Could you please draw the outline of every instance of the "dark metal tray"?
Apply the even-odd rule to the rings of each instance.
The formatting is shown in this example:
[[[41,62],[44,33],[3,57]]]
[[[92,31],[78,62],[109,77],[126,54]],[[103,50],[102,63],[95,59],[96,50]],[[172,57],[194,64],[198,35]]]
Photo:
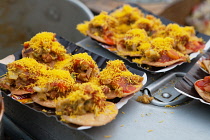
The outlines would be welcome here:
[[[54,131],[60,131],[62,130],[61,126],[70,131],[77,131],[78,126],[71,124],[66,124],[62,122],[60,122],[58,116],[55,115],[55,111],[56,110],[43,107],[35,103],[23,104],[20,103],[7,96],[10,93],[6,91],[2,91],[4,97],[5,103],[5,114],[11,118],[18,126],[23,127],[23,129],[26,129],[28,133],[32,134],[36,139],[59,139],[59,135],[58,137]],[[89,54],[97,64],[99,68],[103,69],[106,65],[106,62],[110,60],[99,55],[89,51],[73,43],[67,41],[63,38],[59,36],[56,37],[61,44],[65,46],[68,52],[72,54],[83,53],[85,52]],[[147,77],[145,73],[145,72],[140,71],[133,68],[129,66],[127,66],[128,70],[136,74],[144,77],[146,83]],[[7,72],[6,65],[2,64],[0,66],[0,74],[2,75],[6,73]],[[14,54],[15,58],[15,60],[21,59],[22,58],[21,51],[19,51]],[[71,133],[67,134],[62,134],[66,136],[66,139],[74,137]],[[24,115],[24,120],[20,117],[17,115],[22,115],[22,110],[26,110],[24,111],[25,117]],[[25,120],[31,120],[29,123],[28,121],[26,126],[24,122],[20,122]],[[41,128],[40,129],[40,133],[39,130],[34,131],[36,126]],[[49,127],[49,128],[45,126],[43,122],[40,121],[43,121],[50,126]],[[113,102],[118,102],[122,99],[118,99]],[[44,109],[48,112],[42,112],[43,108]],[[34,119],[34,117],[39,118],[38,120]],[[50,125],[54,122],[54,126]],[[31,117],[31,114],[35,114],[33,115]],[[76,133],[80,133],[78,132],[73,132]],[[35,133],[39,133],[40,134],[35,134]],[[63,136],[62,139],[65,139]],[[56,128],[53,127],[56,126]]]

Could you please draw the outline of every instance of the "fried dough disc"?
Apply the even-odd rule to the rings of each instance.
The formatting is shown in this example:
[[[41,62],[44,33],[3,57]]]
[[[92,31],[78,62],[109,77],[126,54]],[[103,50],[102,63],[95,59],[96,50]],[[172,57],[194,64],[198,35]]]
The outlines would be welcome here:
[[[163,67],[172,65],[178,62],[185,62],[188,60],[185,58],[181,58],[179,59],[178,59],[166,62],[157,62],[145,61],[147,60],[142,61],[142,64],[146,64],[152,66],[159,67]]]
[[[112,121],[117,116],[118,112],[117,106],[114,103],[110,102],[106,102],[106,106],[105,107],[104,112],[100,113],[97,117],[94,113],[83,114],[85,115],[79,115],[71,116],[63,115],[61,116],[62,120],[68,123],[71,123],[84,126],[101,126],[106,124]]]
[[[6,80],[6,77],[2,77],[4,78],[0,78],[0,86],[2,89],[6,89],[10,91],[12,93],[10,94],[20,95],[27,94],[31,93],[32,95],[32,92],[29,92],[21,89],[17,89],[13,87],[9,86],[5,83],[4,84],[4,80]]]
[[[194,84],[195,89],[197,92],[205,101],[210,102],[210,93],[202,90],[197,86],[196,87],[196,82],[201,81],[203,80],[197,80]]]
[[[121,96],[121,98],[128,96],[137,92],[142,88],[143,84],[139,84],[141,85],[131,85],[137,88],[136,89],[130,92],[126,93],[124,92]],[[110,92],[105,94],[108,100],[109,99],[113,99],[117,97],[119,97],[119,95],[114,93],[114,91],[112,91]]]
[[[38,93],[35,93],[31,95],[31,99],[36,103],[42,106],[50,108],[55,108],[56,106],[56,104],[54,100],[44,100],[40,99],[38,95],[36,94]]]
[[[113,44],[106,41],[101,37],[100,36],[96,36],[92,34],[88,31],[87,30],[87,35],[96,40],[99,42],[110,45],[114,45]]]
[[[31,93],[31,94],[33,93],[23,90],[19,90],[12,88],[11,87],[10,92],[13,94],[18,95],[22,95]]]

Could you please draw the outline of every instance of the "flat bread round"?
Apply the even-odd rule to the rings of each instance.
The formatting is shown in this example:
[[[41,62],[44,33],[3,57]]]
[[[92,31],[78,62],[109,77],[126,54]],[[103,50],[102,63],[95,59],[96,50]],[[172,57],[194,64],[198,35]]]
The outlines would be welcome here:
[[[112,121],[117,116],[118,112],[117,106],[114,103],[110,102],[106,102],[106,106],[105,107],[104,112],[100,113],[97,117],[94,113],[90,113],[83,115],[77,115],[73,116],[61,115],[62,120],[68,123],[71,123],[83,126],[101,126],[106,124]]]
[[[159,67],[163,67],[172,65],[178,62],[186,62],[186,58],[182,58],[178,59],[166,62],[157,62],[145,61],[147,60],[142,61],[142,64],[146,64],[152,66]]]
[[[205,101],[210,102],[210,93],[208,92],[206,92],[202,90],[197,86],[196,87],[196,82],[201,81],[202,81],[202,79],[197,81],[194,83],[195,90],[197,91],[197,92]]]
[[[36,94],[38,93],[35,93],[31,95],[31,99],[36,103],[42,106],[50,108],[55,108],[56,106],[56,104],[54,100],[44,100],[40,99],[38,95]]]
[[[23,90],[21,90],[12,88],[10,89],[9,89],[12,94],[18,95],[22,95],[31,93],[31,94],[33,93]]]
[[[110,92],[105,94],[105,95],[107,98],[108,99],[112,99],[116,98],[116,97],[122,98],[130,95],[137,92],[142,88],[143,84],[139,84],[141,85],[132,85],[136,87],[136,89],[130,92],[126,93],[122,93],[124,94],[120,95],[121,96],[119,97],[119,95],[115,94],[115,92],[113,91]]]
[[[100,36],[96,36],[92,34],[88,31],[87,30],[87,35],[96,40],[102,43],[110,45],[114,45],[112,44],[111,44],[106,41],[101,37]]]

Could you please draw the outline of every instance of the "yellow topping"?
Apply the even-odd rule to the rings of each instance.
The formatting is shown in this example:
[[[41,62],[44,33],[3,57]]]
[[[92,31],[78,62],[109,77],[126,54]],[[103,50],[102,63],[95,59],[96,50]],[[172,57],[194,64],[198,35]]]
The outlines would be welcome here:
[[[182,27],[177,24],[170,24],[166,26],[166,35],[168,35],[168,36],[173,38],[176,39],[177,43],[178,42],[183,40],[183,37],[185,37],[184,40],[186,37],[187,42],[188,40],[191,36],[195,34],[194,28],[192,27]]]
[[[86,53],[80,53],[72,55],[72,58],[75,63],[78,59],[79,60],[81,61],[80,63],[84,62],[83,61],[90,62],[91,62],[91,63],[96,65],[96,63],[90,55],[87,54],[89,53],[84,52]]]
[[[125,24],[129,25],[133,23],[141,17],[145,15],[138,9],[138,8],[130,6],[130,5],[125,4],[123,7],[111,13],[110,15],[117,19],[121,24]]]
[[[77,25],[76,29],[80,31],[82,34],[87,35],[87,32],[89,28],[88,29],[89,23],[89,21],[85,21],[85,22]]]
[[[126,77],[131,76],[136,74],[132,74],[125,66],[123,61],[119,60],[115,60],[107,62],[107,66],[100,72],[100,78],[101,80],[105,80],[109,79],[113,81],[116,79],[114,78],[120,78],[121,76]]]
[[[164,50],[169,50],[173,49],[174,43],[174,39],[169,37],[163,38],[158,37],[154,39],[151,41],[152,48],[153,46],[154,51],[159,52],[163,51]]]
[[[56,114],[62,115],[82,115],[88,113],[94,113],[95,115],[99,115],[103,110],[105,106],[105,102],[106,98],[101,89],[99,86],[95,85],[92,83],[85,83],[83,84],[77,85],[77,88],[73,90],[75,91],[70,92],[68,96],[65,98],[59,98],[57,101]],[[68,109],[69,109],[69,113],[64,111]]]
[[[9,72],[12,71],[22,72],[26,71],[30,73],[29,76],[33,76],[31,74],[37,75],[41,73],[40,72],[47,69],[48,68],[44,65],[39,63],[34,59],[32,58],[28,58],[26,57],[8,64],[7,68]]]
[[[68,71],[57,69],[53,69],[51,70],[47,70],[44,72],[44,76],[38,77],[38,79],[35,84],[39,87],[42,88],[46,88],[50,89],[56,87],[59,92],[63,92],[67,90],[70,90],[72,86],[75,82],[75,80],[73,79]]]
[[[144,54],[145,51],[151,49],[151,44],[149,43],[142,43],[141,45],[136,48],[142,53],[140,54]]]
[[[73,62],[72,57],[70,54],[65,54],[64,57],[65,57],[64,60],[60,61],[57,61],[54,66],[55,69],[60,69],[72,71]]]
[[[146,30],[140,29],[132,29],[130,30],[126,33],[124,37],[125,43],[127,45],[131,45],[129,46],[136,45],[134,46],[138,45],[143,42],[147,42],[149,41],[149,37],[148,37],[146,32],[144,31]]]
[[[29,47],[36,51],[38,53],[42,53],[42,49],[43,50],[46,52],[54,52],[58,54],[65,53],[66,53],[66,49],[58,42],[57,41],[55,37],[56,35],[55,33],[47,32],[42,32],[37,34],[33,37],[32,37],[30,41],[24,42],[24,46],[29,45]]]
[[[118,21],[109,15],[108,14],[108,13],[104,11],[102,12],[98,15],[93,18],[90,22],[91,25],[93,25],[97,27],[98,26],[102,26],[102,27],[106,26],[110,26],[111,24],[111,26],[116,24],[117,22]]]

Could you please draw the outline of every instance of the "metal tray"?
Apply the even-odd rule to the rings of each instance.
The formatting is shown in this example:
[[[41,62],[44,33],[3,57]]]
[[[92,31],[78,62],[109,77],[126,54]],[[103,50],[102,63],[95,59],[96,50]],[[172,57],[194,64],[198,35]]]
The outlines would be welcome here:
[[[116,48],[112,46],[99,42],[96,40],[92,38],[90,38],[94,41],[103,49],[106,50],[108,50],[108,52],[112,53],[117,56],[121,59],[125,61],[127,61],[131,64],[138,68],[138,69],[142,69],[142,70],[150,72],[155,74],[156,73],[166,72],[171,70],[180,65],[187,63],[188,62],[179,62],[175,64],[169,66],[163,67],[158,67],[150,66],[145,64],[139,65],[138,63],[134,62],[132,62],[131,57],[125,57],[121,56],[116,53]],[[172,22],[164,18],[158,17],[160,16],[155,15],[139,6],[140,5],[133,4],[135,3],[131,3],[129,4],[133,7],[136,7],[140,9],[145,15],[152,15],[160,19],[161,19],[162,23],[166,25]],[[196,53],[192,53],[189,55],[190,59],[191,60],[197,57],[200,53],[201,52],[194,52]],[[208,50],[210,46],[210,42],[208,42],[205,47],[204,50],[204,51]],[[110,13],[122,7],[120,6],[116,8],[109,12]],[[200,33],[198,32],[196,32],[196,36],[200,37]]]
[[[59,117],[55,115],[55,110],[44,107],[41,106],[35,103],[23,104],[20,103],[7,96],[10,93],[6,91],[2,91],[5,101],[5,107],[6,109],[5,114],[11,118],[14,122],[18,124],[18,126],[22,127],[28,131],[35,139],[59,139],[60,134],[57,137],[55,130],[60,131],[64,129],[59,127],[61,127],[61,126],[70,131],[80,131],[77,129],[79,126],[71,124],[67,124],[59,121]],[[106,62],[110,60],[97,54],[91,52],[71,42],[69,42],[63,38],[59,36],[55,36],[61,44],[65,46],[68,52],[69,53],[73,54],[82,53],[86,52],[87,53],[94,59],[100,69],[102,69],[106,66]],[[128,70],[134,73],[143,77],[144,77],[143,85],[147,82],[147,78],[146,73],[135,69],[129,66],[127,66]],[[21,115],[23,112],[19,111],[21,110],[25,110],[24,114],[27,114],[25,119],[28,120],[32,117],[31,125],[28,121],[27,124],[30,124],[26,126],[25,127],[24,123],[19,123],[24,120],[17,115]],[[0,74],[2,75],[6,73],[7,72],[6,65],[2,64],[0,66]],[[21,59],[22,58],[21,51],[19,51],[14,54],[15,58],[15,60]],[[113,102],[117,103],[123,100],[123,105],[127,104],[127,100],[122,99],[118,98],[120,99],[113,100]],[[67,140],[69,138],[74,138],[74,137],[70,132],[69,134],[65,134]],[[36,130],[36,132],[34,132],[35,128],[33,127],[35,127],[34,122],[39,127],[41,127],[39,132],[39,130]],[[49,128],[42,124],[44,123],[39,123],[44,120],[47,125],[49,122]],[[33,116],[30,115],[33,114],[40,119],[34,120]],[[55,123],[56,128],[52,127],[50,123]],[[45,130],[44,134],[41,130],[41,129]],[[41,111],[45,108],[46,112]],[[51,130],[53,133],[47,131]],[[36,135],[33,133],[39,133],[41,134],[36,134]],[[48,133],[50,134],[45,134],[45,132]],[[56,124],[58,122],[59,126]],[[62,137],[62,139],[66,139],[65,138]],[[49,129],[53,128],[53,130]],[[78,133],[80,132],[75,132]]]

